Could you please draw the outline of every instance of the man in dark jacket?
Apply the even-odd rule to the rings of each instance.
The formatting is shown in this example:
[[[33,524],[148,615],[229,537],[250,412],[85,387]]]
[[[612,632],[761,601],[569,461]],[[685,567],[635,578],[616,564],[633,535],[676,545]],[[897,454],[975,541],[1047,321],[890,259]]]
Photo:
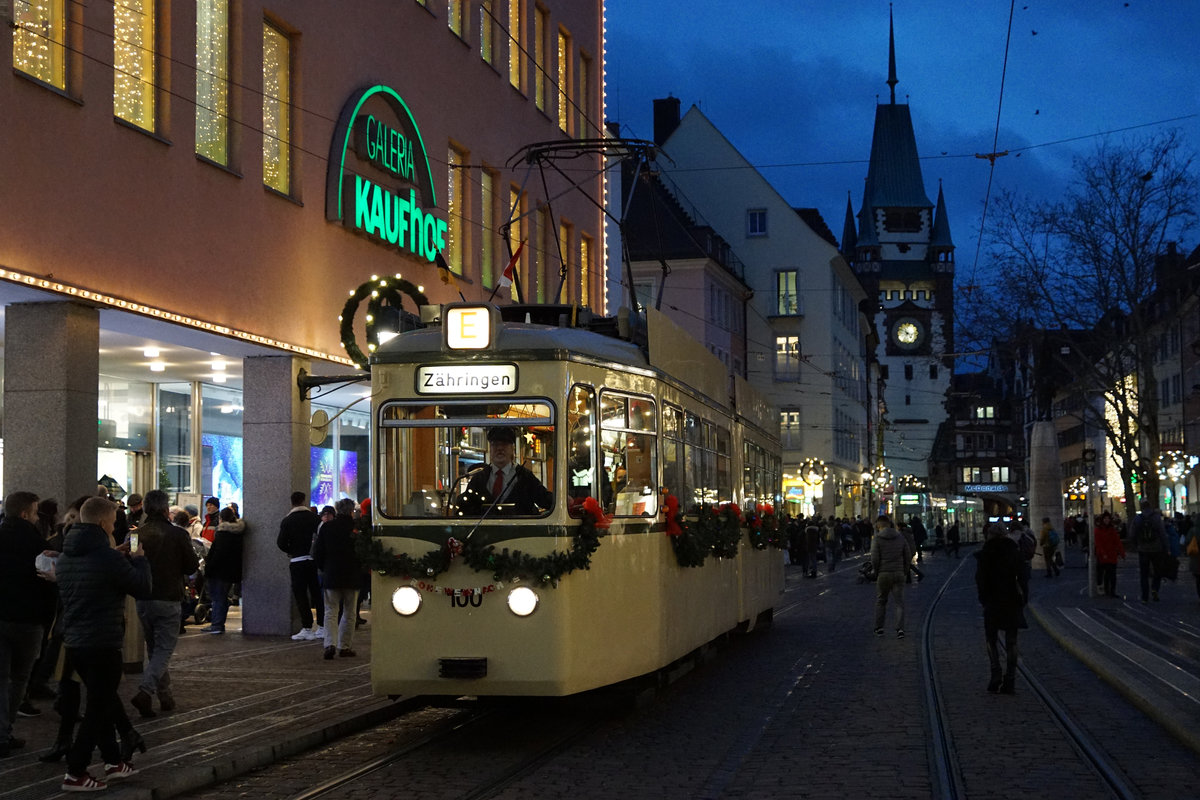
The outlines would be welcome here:
[[[152,697],[157,694],[162,711],[174,710],[175,704],[170,689],[169,663],[178,639],[184,593],[184,578],[198,570],[199,562],[187,532],[168,521],[169,503],[167,494],[160,490],[151,490],[144,497],[145,519],[138,529],[140,544],[150,564],[153,576],[153,591],[151,597],[137,602],[137,608],[149,654],[149,662],[141,677],[138,691],[130,701],[143,717],[153,717]]]
[[[335,504],[335,517],[321,526],[313,550],[313,558],[317,567],[322,573],[325,596],[324,645],[324,659],[332,659],[336,653],[343,657],[351,657],[357,655],[352,648],[352,641],[356,626],[356,602],[361,579],[362,567],[355,550],[355,521],[353,517],[356,501],[344,497]],[[339,606],[341,610],[341,618],[339,623]]]
[[[875,635],[883,636],[888,598],[892,599],[896,614],[897,636],[902,639],[905,635],[905,620],[904,587],[912,567],[913,549],[907,538],[893,527],[888,515],[880,515],[875,522],[876,533],[872,541],[870,556],[877,576],[876,580],[877,594],[875,613]]]
[[[1028,597],[1028,581],[1022,578],[1020,550],[1001,523],[989,523],[985,529],[985,544],[975,555],[977,562],[975,578],[978,598],[983,607],[985,636],[991,672],[987,690],[991,693],[1013,694],[1018,655],[1017,636],[1022,620],[1022,609]],[[1001,629],[1005,632],[1006,646],[1006,670],[1002,676],[998,648],[998,634]]]
[[[88,775],[87,768],[94,750],[99,745],[107,779],[125,778],[136,772],[123,758],[117,741],[113,710],[121,705],[117,693],[122,671],[125,598],[129,594],[143,602],[151,598],[151,567],[140,547],[129,555],[128,545],[112,546],[117,506],[105,498],[91,497],[81,506],[79,520],[68,532],[56,572],[63,608],[63,632],[67,660],[86,687],[88,698],[86,713],[68,756],[68,769],[61,788],[66,791],[90,791],[104,788],[104,784]]]
[[[45,543],[36,526],[39,499],[36,494],[20,491],[11,493],[4,501],[4,517],[0,525],[0,757],[8,756],[10,750],[22,747],[25,741],[12,735],[12,726],[24,697],[31,671],[40,649],[47,610],[52,618],[54,611],[53,587],[38,573],[34,562],[44,549]]]
[[[532,472],[515,462],[516,431],[510,426],[490,428],[487,435],[489,446],[489,468],[478,470],[459,499],[457,509],[459,515],[478,516],[488,512],[495,514],[533,515],[544,513],[553,505],[553,495]]]
[[[325,637],[324,626],[325,609],[317,568],[312,559],[313,544],[321,518],[305,503],[306,495],[301,490],[291,493],[291,509],[281,522],[276,546],[288,555],[292,593],[299,611],[301,627],[291,638],[298,641],[307,641]],[[315,606],[317,627],[314,631],[314,618],[312,610]]]

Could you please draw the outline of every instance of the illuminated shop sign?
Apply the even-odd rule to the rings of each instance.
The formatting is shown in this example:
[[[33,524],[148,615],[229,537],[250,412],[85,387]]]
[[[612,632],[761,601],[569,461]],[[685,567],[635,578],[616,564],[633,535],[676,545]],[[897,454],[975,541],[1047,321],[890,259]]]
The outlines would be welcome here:
[[[447,221],[437,211],[436,192],[428,157],[418,126],[403,99],[390,87],[378,85],[358,91],[343,107],[331,145],[327,179],[326,217],[389,248],[433,262],[446,245]]]

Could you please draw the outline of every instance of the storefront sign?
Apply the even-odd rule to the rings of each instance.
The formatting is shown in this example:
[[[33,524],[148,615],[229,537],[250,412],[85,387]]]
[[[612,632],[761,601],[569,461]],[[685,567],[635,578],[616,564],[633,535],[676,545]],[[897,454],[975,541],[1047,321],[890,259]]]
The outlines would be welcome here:
[[[1009,491],[1009,486],[1005,484],[966,484],[962,490],[966,492],[988,492],[1001,493]]]
[[[504,365],[463,365],[419,366],[416,375],[416,393],[421,394],[456,394],[485,393],[490,394],[515,392],[517,387],[517,365]]]
[[[331,144],[327,178],[326,217],[389,248],[433,262],[446,245],[447,221],[437,213],[436,189],[427,154],[416,122],[401,96],[389,87],[377,85],[357,92],[344,106]]]

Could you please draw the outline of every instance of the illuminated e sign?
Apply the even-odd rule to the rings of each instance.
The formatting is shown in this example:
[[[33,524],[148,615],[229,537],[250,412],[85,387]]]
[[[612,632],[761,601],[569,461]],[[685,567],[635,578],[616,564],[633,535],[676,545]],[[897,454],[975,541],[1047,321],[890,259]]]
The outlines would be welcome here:
[[[392,88],[378,85],[357,92],[343,107],[331,145],[327,177],[326,208],[327,217],[379,243],[433,262],[446,245],[447,221],[433,213],[437,205],[433,178],[427,154],[416,122],[402,98]]]

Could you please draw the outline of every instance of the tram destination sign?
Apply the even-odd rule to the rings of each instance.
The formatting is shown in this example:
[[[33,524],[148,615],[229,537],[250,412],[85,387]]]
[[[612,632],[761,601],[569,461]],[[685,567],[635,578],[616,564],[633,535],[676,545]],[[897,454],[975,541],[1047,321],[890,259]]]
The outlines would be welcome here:
[[[453,394],[503,394],[515,392],[518,384],[518,370],[516,364],[502,364],[498,365],[419,365],[416,372],[416,392],[423,395],[432,394],[438,395]]]

